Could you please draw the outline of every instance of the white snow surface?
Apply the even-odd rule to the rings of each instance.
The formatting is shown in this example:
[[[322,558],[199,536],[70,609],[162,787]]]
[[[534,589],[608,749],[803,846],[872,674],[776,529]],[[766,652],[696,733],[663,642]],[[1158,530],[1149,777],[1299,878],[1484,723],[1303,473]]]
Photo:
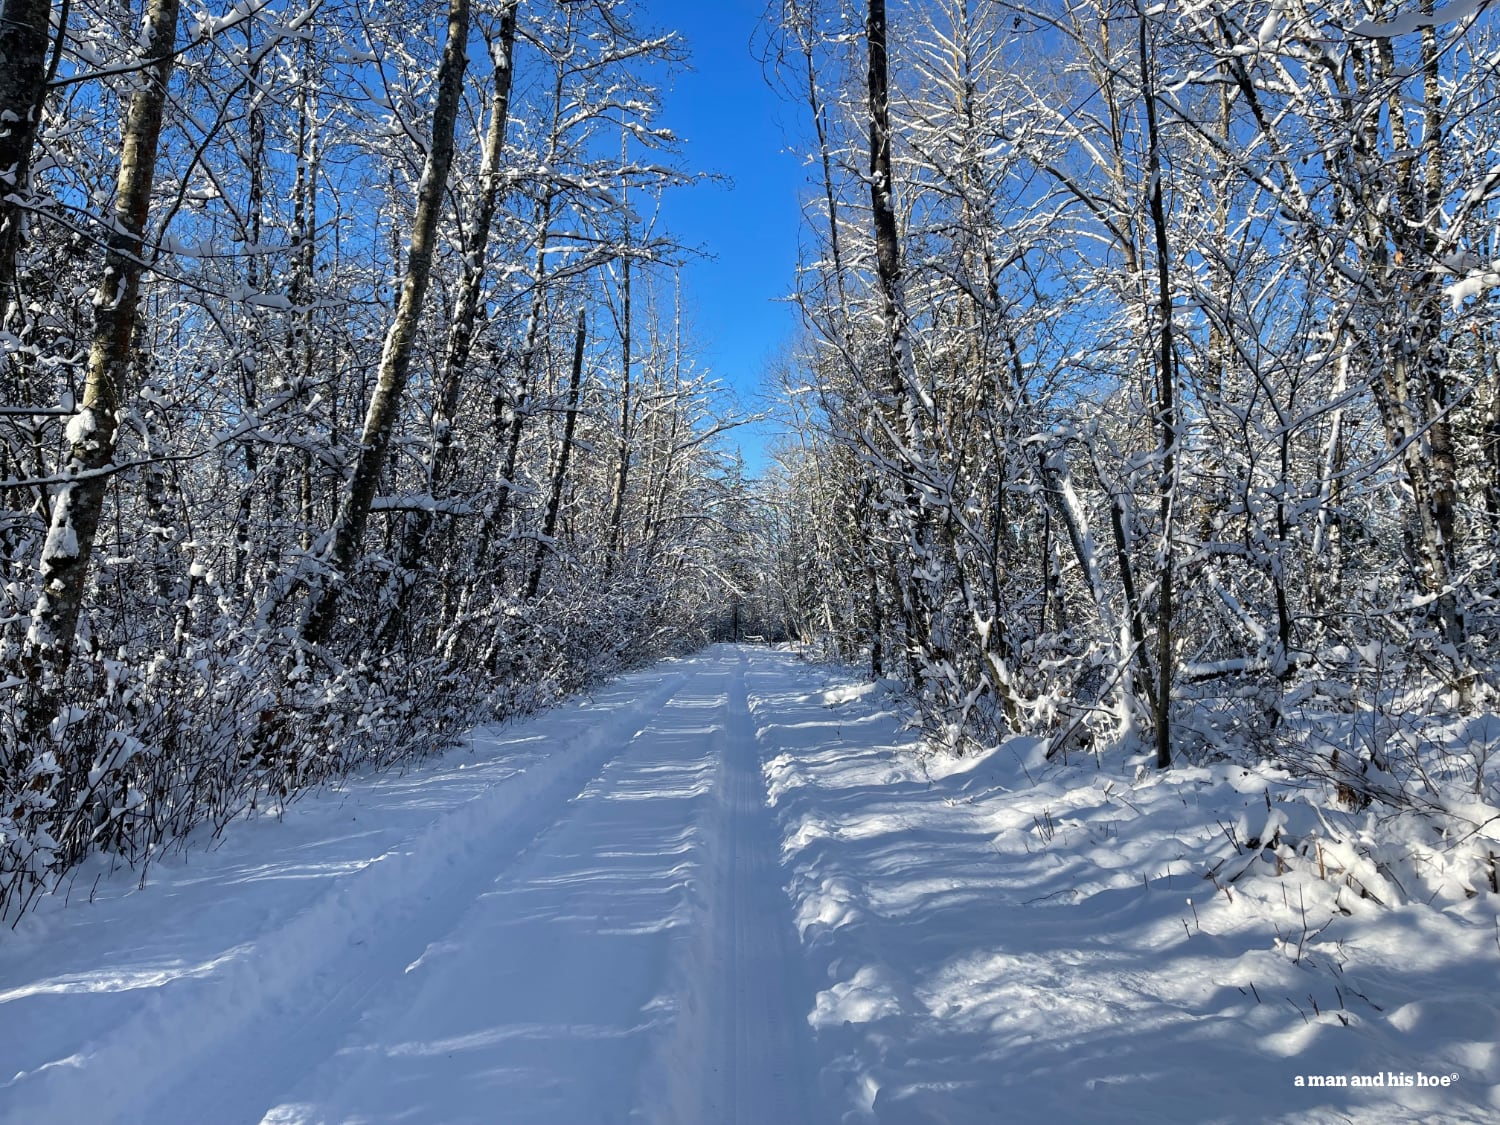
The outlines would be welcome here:
[[[78,877],[0,941],[0,1123],[513,1123],[517,1125],[1090,1122],[1478,1122],[1500,1120],[1500,898],[1487,892],[1378,907],[1340,880],[1341,845],[1330,837],[1319,867],[1246,842],[1297,820],[1275,772],[1224,765],[1136,775],[1131,762],[1045,763],[1028,739],[959,760],[923,759],[883,689],[776,649],[722,645],[690,659],[665,662],[527,722],[475,730],[466,743],[401,775],[368,776],[227,829],[220,844],[155,863],[144,878],[97,863]],[[1323,1086],[1322,1081],[1379,1079],[1381,1086]]]

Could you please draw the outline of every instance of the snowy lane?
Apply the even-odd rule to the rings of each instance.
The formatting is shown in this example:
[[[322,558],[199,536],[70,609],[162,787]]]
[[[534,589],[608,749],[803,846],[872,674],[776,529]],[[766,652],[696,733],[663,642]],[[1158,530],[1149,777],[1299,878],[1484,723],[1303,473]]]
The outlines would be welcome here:
[[[1205,880],[1250,832],[1275,809],[1298,811],[1269,777],[1226,762],[1138,774],[1127,757],[1048,763],[1041,742],[1022,737],[962,758],[919,757],[895,701],[875,684],[765,648],[722,646],[621,679],[592,697],[496,731],[404,775],[361,778],[273,817],[233,824],[220,847],[155,866],[143,894],[131,872],[85,871],[72,892],[93,906],[48,904],[0,941],[0,1125],[991,1125],[995,1122],[1481,1125],[1500,1120],[1500,1006],[1490,988],[1500,944],[1500,901],[1493,893],[1376,907],[1310,863],[1266,861],[1232,886]],[[1352,1077],[1409,1076],[1380,1088]]]
[[[591,1122],[814,1121],[807,990],[747,700],[746,674],[786,675],[786,657],[726,647],[624,679],[592,699],[502,730],[476,732],[474,756],[458,752],[400,778],[375,778],[293,808],[282,825],[254,822],[232,827],[221,850],[154,868],[144,894],[107,893],[99,904],[39,919],[31,941],[0,948],[0,1121],[201,1123],[466,1122],[584,1125]]]

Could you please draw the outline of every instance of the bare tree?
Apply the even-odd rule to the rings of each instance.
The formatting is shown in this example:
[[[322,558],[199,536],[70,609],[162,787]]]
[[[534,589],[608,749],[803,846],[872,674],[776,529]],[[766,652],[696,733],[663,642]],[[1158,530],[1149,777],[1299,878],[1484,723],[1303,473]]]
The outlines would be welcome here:
[[[438,73],[438,91],[432,115],[431,141],[424,162],[400,299],[386,336],[375,389],[366,412],[358,458],[319,560],[321,571],[311,582],[308,605],[300,630],[303,641],[317,646],[326,639],[336,620],[340,595],[358,555],[409,375],[413,347],[431,275],[437,232],[453,154],[455,129],[467,59],[470,10],[469,0],[450,0],[445,45]]]

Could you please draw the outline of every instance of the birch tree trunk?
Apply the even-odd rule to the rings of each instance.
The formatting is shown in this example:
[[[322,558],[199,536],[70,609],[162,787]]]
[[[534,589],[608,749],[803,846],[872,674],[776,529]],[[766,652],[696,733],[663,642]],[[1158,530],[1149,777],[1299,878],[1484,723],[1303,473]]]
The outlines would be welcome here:
[[[492,49],[494,69],[490,119],[486,133],[480,171],[480,193],[466,245],[461,281],[443,359],[429,468],[430,488],[435,496],[449,475],[453,451],[452,432],[463,380],[472,350],[485,275],[489,239],[500,195],[501,182],[500,165],[506,142],[513,74],[513,59],[519,0],[510,0],[502,7],[497,45]]]
[[[367,411],[355,470],[347,486],[320,560],[325,570],[312,584],[300,636],[307,644],[318,645],[326,639],[336,619],[340,594],[360,553],[360,547],[409,374],[412,350],[430,277],[438,227],[454,149],[454,130],[462,93],[462,80],[467,61],[470,0],[450,0],[446,41],[438,75],[438,91],[432,119],[432,139],[420,180],[405,277],[397,307],[385,340],[376,386]]]
[[[491,46],[494,71],[490,113],[481,160],[479,195],[465,243],[462,272],[442,361],[432,423],[432,435],[427,471],[429,493],[435,500],[445,488],[454,468],[453,428],[476,333],[485,276],[489,240],[501,192],[500,166],[506,140],[513,75],[513,58],[519,0],[508,0],[501,11],[497,40]],[[388,643],[405,616],[418,558],[434,521],[431,510],[410,513],[403,533],[397,581],[407,584],[398,592],[396,604],[379,633]]]
[[[28,670],[32,676],[52,679],[43,692],[56,690],[72,654],[90,561],[103,508],[117,437],[124,379],[129,369],[144,259],[142,252],[168,84],[172,69],[179,8],[178,0],[152,0],[146,13],[144,67],[127,102],[111,228],[107,239],[103,273],[95,299],[95,319],[82,406],[66,430],[71,447],[63,473],[68,479],[58,493],[40,561],[41,588],[28,633]]]

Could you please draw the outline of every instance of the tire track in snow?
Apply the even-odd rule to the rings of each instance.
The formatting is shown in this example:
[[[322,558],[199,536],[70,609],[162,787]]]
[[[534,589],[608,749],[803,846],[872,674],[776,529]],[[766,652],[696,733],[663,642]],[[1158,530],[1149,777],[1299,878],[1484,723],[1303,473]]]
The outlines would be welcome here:
[[[568,803],[629,747],[636,733],[663,711],[687,679],[676,671],[615,715],[586,726],[550,755],[433,822],[403,848],[360,870],[280,927],[239,949],[213,977],[197,981],[189,996],[149,998],[144,1010],[38,1077],[6,1108],[5,1123],[194,1120],[217,1125],[260,1120],[268,1096],[320,1062],[315,1048],[358,1020],[368,998],[388,980],[400,980],[405,969],[459,922],[475,898],[561,816]]]
[[[813,1125],[823,1120],[819,1110],[812,1035],[807,1020],[811,993],[779,861],[779,839],[768,807],[761,750],[748,705],[746,670],[758,662],[759,653],[741,648],[735,653],[725,709],[715,887],[705,933],[710,946],[700,1019],[703,1025],[701,1113],[687,1120],[739,1125]]]

